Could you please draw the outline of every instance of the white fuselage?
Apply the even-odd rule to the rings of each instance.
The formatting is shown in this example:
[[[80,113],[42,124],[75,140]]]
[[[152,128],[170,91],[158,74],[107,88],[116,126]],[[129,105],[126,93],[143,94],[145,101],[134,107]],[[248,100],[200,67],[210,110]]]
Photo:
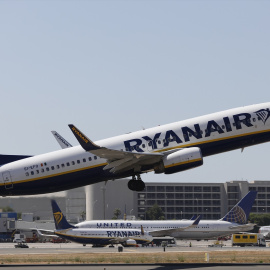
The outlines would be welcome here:
[[[122,228],[139,229],[141,225],[145,230],[151,234],[152,231],[167,230],[175,229],[180,228],[185,228],[187,229],[176,231],[178,230],[173,231],[168,235],[162,235],[165,236],[171,236],[177,239],[187,239],[204,240],[211,239],[232,234],[238,232],[249,231],[253,229],[254,224],[246,225],[246,228],[241,227],[237,228],[240,224],[219,220],[201,220],[198,225],[188,228],[193,222],[192,220],[183,220],[157,221],[135,220],[129,220],[131,221],[123,220],[95,220],[91,221],[85,221],[77,224],[76,227],[81,229],[84,228],[96,228],[103,229]]]
[[[203,157],[253,145],[270,141],[270,122],[269,113],[270,103],[263,103],[224,111],[170,124],[164,125],[119,136],[95,142],[99,146],[121,151],[125,151],[135,153],[159,153],[164,154],[169,151],[192,147],[196,147],[200,149]],[[117,173],[113,173],[103,168],[108,164],[108,160],[87,152],[80,146],[76,146],[49,153],[44,154],[31,157],[6,164],[0,167],[0,195],[5,196],[35,194],[52,192],[64,190],[95,183],[134,175],[134,170],[128,170]],[[154,170],[154,165],[150,163],[140,167],[139,173],[143,173],[149,171]]]

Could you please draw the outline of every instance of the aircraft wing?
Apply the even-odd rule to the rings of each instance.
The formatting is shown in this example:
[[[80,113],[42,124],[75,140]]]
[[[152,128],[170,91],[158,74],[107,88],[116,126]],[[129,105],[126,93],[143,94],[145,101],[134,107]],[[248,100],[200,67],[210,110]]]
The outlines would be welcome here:
[[[105,147],[101,147],[97,145],[93,142],[77,128],[71,124],[69,126],[71,130],[84,150],[89,152],[102,158],[106,158],[108,163],[103,170],[110,169],[110,172],[116,173],[136,168],[140,171],[140,167],[144,165],[152,165],[159,162],[162,158],[164,154],[156,153],[135,153],[110,149]]]
[[[182,227],[174,229],[168,229],[162,230],[150,231],[149,234],[154,237],[157,237],[168,236],[175,232],[178,232],[183,231],[190,228],[195,227],[197,226],[200,220],[200,216],[198,216],[193,223],[185,227]]]

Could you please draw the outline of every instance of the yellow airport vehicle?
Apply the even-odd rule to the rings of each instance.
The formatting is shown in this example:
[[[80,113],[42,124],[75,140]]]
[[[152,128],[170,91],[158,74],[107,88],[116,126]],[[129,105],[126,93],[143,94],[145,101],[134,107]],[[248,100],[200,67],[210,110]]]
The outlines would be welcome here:
[[[263,234],[253,233],[250,233],[246,234],[233,234],[232,237],[232,246],[242,246],[240,247],[249,246],[261,246],[265,247],[266,245],[265,236],[264,238]]]

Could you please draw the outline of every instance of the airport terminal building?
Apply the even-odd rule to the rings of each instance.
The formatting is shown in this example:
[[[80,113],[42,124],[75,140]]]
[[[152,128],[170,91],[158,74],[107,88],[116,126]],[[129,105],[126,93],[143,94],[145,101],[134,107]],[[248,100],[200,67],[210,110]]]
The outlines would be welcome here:
[[[224,183],[169,183],[164,184],[160,183],[146,183],[146,189],[142,192],[137,192],[137,194],[135,202],[137,217],[141,219],[145,219],[145,214],[148,208],[152,207],[155,204],[159,205],[162,209],[165,215],[165,219],[189,219],[195,214],[201,214],[203,219],[219,219],[225,215],[235,204],[251,190],[256,190],[258,194],[252,209],[252,213],[270,213],[270,181],[255,181],[251,182],[245,181],[232,181]]]
[[[146,183],[145,191],[137,192],[129,190],[127,186],[128,180],[123,180],[111,181],[99,183],[90,186],[68,191],[63,195],[57,197],[54,193],[52,194],[69,221],[73,223],[77,223],[85,219],[90,220],[113,219],[115,209],[119,209],[122,213],[118,218],[123,219],[126,213],[127,219],[134,215],[136,219],[145,219],[147,210],[156,204],[163,209],[165,219],[189,219],[195,214],[200,214],[203,219],[220,219],[242,198],[247,194],[249,190],[256,190],[258,194],[252,209],[252,213],[270,213],[270,181],[231,181],[223,183],[163,183],[159,182],[151,183]],[[36,222],[35,227],[50,228],[54,225],[52,212],[50,202],[51,197],[46,196],[42,197],[19,197],[15,198],[11,197],[0,198],[0,208],[9,206],[17,213],[32,213],[31,218],[31,222]],[[13,222],[16,218],[7,214],[2,213],[0,216],[0,234],[6,233],[10,233],[15,229],[26,226],[23,222]]]

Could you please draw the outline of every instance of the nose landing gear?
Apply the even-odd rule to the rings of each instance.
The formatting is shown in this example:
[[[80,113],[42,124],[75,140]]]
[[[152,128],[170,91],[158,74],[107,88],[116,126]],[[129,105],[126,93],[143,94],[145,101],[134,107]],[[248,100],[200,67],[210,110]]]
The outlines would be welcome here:
[[[142,180],[139,174],[137,175],[137,179],[136,181],[136,176],[132,176],[132,178],[128,183],[128,188],[133,191],[143,191],[145,188],[145,184]]]

